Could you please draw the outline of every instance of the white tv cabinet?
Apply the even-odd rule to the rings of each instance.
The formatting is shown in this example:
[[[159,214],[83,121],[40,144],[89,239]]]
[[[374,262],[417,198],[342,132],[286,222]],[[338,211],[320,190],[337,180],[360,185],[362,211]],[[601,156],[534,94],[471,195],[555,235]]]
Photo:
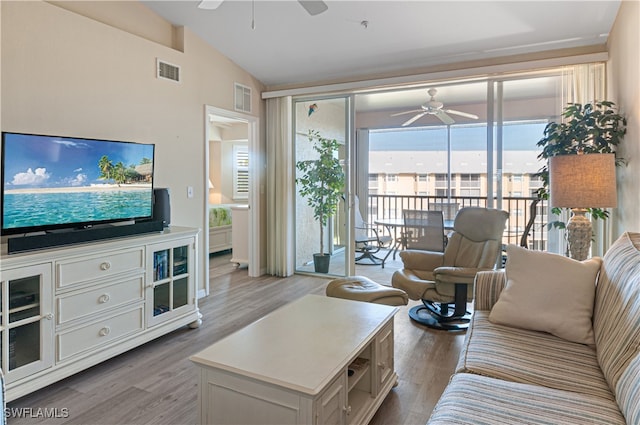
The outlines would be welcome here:
[[[196,269],[198,229],[171,227],[161,232],[18,254],[7,255],[6,244],[2,245],[0,253],[1,337],[0,364],[5,375],[7,401],[13,400],[124,352],[183,326],[198,327],[202,321],[197,304],[197,282]]]

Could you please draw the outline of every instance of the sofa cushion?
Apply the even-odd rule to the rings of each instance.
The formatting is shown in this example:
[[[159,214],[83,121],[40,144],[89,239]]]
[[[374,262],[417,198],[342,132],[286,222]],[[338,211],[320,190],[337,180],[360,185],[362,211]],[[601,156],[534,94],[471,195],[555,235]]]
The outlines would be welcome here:
[[[616,388],[616,398],[623,414],[629,424],[640,424],[640,355],[636,355],[625,370],[618,381]]]
[[[640,344],[640,233],[625,233],[614,242],[605,255],[597,286],[593,320],[598,359],[605,376],[610,386],[614,391],[618,391],[618,381],[630,364],[638,355]]]
[[[459,359],[456,372],[466,372],[483,375],[510,381],[536,385],[606,398],[611,396],[611,391],[600,369],[595,349],[590,346],[571,342],[547,333],[516,328],[492,323],[488,319],[489,312],[475,310]]]
[[[601,258],[595,258],[581,262],[560,255],[539,251],[529,250],[510,244],[507,248],[507,261],[505,269],[507,283],[498,300],[492,309],[489,318],[492,322],[527,329],[547,332],[570,341],[586,344],[594,344],[592,321],[595,292],[596,278],[601,265]]]
[[[470,374],[455,374],[433,411],[428,423],[432,425],[454,424],[458,425],[469,424],[552,424],[556,425],[569,424],[627,424],[612,397],[604,398],[587,394],[546,388],[538,386],[512,382]]]

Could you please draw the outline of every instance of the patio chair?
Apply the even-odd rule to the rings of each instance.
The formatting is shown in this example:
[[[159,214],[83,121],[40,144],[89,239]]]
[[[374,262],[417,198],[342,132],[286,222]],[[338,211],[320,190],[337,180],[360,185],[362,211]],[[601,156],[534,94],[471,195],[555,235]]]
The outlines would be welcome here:
[[[437,202],[429,204],[428,209],[431,211],[442,211],[444,220],[454,220],[455,217],[460,207],[458,202]]]
[[[355,233],[355,252],[362,254],[355,258],[356,263],[362,265],[383,265],[383,259],[376,256],[378,252],[392,241],[391,235],[382,235],[377,227],[371,225],[364,220],[360,212],[358,196],[355,196],[355,221],[354,225]]]
[[[402,235],[402,246],[406,249],[443,252],[445,248],[447,240],[444,231],[444,223],[442,211],[408,210],[403,210],[403,215],[404,225]]]

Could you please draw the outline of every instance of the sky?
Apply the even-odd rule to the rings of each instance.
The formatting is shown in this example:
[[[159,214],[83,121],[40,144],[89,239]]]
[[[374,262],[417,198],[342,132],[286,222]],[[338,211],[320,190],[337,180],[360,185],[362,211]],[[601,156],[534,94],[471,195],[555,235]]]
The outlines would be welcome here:
[[[127,166],[132,164],[138,165],[143,157],[153,159],[153,145],[133,143],[47,136],[3,133],[3,181],[6,189],[85,186],[93,184],[105,184],[105,180],[99,180],[100,173],[98,162],[103,155],[107,155],[114,165],[121,161]]]

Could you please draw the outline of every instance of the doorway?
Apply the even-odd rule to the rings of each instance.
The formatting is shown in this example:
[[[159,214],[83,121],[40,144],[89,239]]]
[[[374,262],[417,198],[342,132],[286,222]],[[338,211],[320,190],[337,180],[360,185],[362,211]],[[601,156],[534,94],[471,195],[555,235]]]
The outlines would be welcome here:
[[[206,239],[207,259],[211,256],[220,257],[211,264],[218,265],[224,270],[233,270],[228,267],[230,263],[247,268],[249,277],[260,275],[259,256],[256,252],[259,245],[259,212],[258,191],[252,188],[257,179],[251,177],[256,175],[252,168],[252,156],[257,152],[258,140],[258,118],[241,113],[221,109],[206,105],[205,110],[205,186],[208,192],[205,198],[205,219],[203,235]],[[207,294],[210,268],[206,267]],[[221,257],[226,262],[220,262]]]

